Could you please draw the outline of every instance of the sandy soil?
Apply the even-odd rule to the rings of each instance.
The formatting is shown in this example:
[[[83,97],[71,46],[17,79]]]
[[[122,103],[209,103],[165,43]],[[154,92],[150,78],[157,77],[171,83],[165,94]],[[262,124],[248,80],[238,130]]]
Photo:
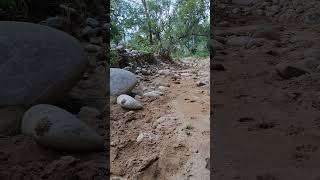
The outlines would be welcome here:
[[[319,148],[320,142],[319,115],[319,102],[318,93],[320,85],[319,73],[314,73],[287,80],[280,78],[275,72],[275,65],[281,62],[297,62],[312,55],[307,51],[311,49],[319,49],[319,28],[315,26],[291,25],[277,24],[284,27],[284,31],[274,31],[273,34],[280,33],[280,40],[268,40],[260,47],[247,49],[242,47],[226,47],[226,49],[217,51],[213,64],[222,64],[227,71],[212,71],[213,91],[211,108],[213,112],[213,153],[212,178],[222,180],[238,179],[245,180],[300,180],[305,179],[315,180],[320,177],[319,167],[320,153]],[[262,20],[250,20],[243,17],[242,21],[247,23],[239,24],[235,23],[228,27],[217,27],[219,30],[232,31],[241,26],[251,25],[256,26],[263,24],[269,27],[273,26],[270,22]],[[311,54],[319,59],[319,54],[315,53]],[[226,20],[235,22],[240,19],[234,20]]]
[[[141,81],[135,91],[142,92],[143,87],[149,90],[153,87],[157,90],[159,85],[166,86],[170,86],[163,96],[156,98],[152,98],[140,97],[144,105],[144,110],[129,112],[121,108],[116,104],[111,105],[111,173],[113,179],[135,179],[144,180],[159,179],[172,180],[185,179],[204,180],[209,179],[210,173],[206,167],[208,159],[210,155],[210,132],[209,109],[209,58],[203,59],[187,58],[180,61],[178,66],[167,65],[165,68],[171,68],[171,75],[147,76],[142,77],[145,81]],[[200,80],[208,81],[206,85],[199,87],[195,83]],[[147,134],[140,142],[138,136],[145,132]]]

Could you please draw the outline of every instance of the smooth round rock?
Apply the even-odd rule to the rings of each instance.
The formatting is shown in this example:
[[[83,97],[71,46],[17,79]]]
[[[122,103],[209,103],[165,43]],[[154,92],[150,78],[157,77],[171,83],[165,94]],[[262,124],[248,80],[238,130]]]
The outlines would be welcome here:
[[[30,23],[1,21],[0,26],[0,106],[13,105],[26,105],[28,106],[41,103],[52,103],[58,100],[72,87],[76,84],[85,69],[86,65],[88,61],[80,44],[75,38],[63,32],[53,28],[41,25]]]
[[[141,103],[132,97],[127,95],[123,95],[125,94],[121,95],[117,98],[117,104],[118,104],[122,107],[127,109],[134,110],[142,109],[143,107]]]
[[[137,84],[138,80],[134,74],[126,70],[121,69],[117,68],[110,68],[110,95],[113,96],[117,96],[122,94],[126,94],[130,92],[135,86]]]
[[[102,150],[104,147],[104,142],[103,138],[99,135],[92,129],[83,122],[70,113],[62,109],[52,105],[41,104],[32,107],[25,113],[22,120],[21,127],[22,133],[32,136],[39,144],[55,149],[59,150],[77,152],[89,151]]]

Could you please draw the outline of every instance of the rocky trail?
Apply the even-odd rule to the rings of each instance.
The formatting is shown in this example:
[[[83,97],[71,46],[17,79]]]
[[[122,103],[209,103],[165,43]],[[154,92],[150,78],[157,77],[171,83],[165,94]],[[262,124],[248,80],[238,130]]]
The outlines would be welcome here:
[[[162,179],[171,180],[178,179],[209,179],[210,174],[207,163],[210,155],[210,132],[209,109],[209,59],[186,58],[178,61],[177,64],[166,64],[154,75],[140,75],[138,84],[132,91],[135,95],[135,99],[139,100],[143,105],[143,109],[132,111],[124,109],[114,102],[111,106],[111,146],[110,153],[111,171],[112,179],[137,179],[141,180]],[[150,96],[145,92],[153,92],[158,90],[161,94]]]
[[[315,180],[320,177],[318,165],[320,156],[319,145],[320,145],[319,110],[320,99],[319,98],[320,73],[319,25],[299,23],[299,25],[282,22],[277,22],[267,17],[241,16],[234,16],[238,13],[233,11],[234,15],[218,17],[215,29],[215,40],[213,44],[216,50],[211,66],[212,88],[212,102],[211,107],[213,115],[213,162],[211,175],[214,179],[225,180],[235,179],[252,180],[297,180],[306,179]]]

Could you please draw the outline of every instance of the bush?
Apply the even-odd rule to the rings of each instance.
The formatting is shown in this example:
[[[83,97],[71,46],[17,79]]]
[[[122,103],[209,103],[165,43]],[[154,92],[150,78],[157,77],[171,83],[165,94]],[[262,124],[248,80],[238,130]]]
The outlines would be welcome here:
[[[110,65],[113,66],[117,66],[119,61],[119,56],[117,50],[113,50],[115,49],[111,50],[110,51]]]

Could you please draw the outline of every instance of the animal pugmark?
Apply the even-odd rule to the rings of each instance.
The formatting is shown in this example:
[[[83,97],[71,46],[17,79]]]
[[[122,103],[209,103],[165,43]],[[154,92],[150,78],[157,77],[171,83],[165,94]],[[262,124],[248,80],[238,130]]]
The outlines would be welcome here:
[[[42,136],[47,132],[49,131],[50,127],[52,124],[48,119],[47,117],[43,118],[38,122],[38,123],[35,129],[36,135],[38,136]]]

